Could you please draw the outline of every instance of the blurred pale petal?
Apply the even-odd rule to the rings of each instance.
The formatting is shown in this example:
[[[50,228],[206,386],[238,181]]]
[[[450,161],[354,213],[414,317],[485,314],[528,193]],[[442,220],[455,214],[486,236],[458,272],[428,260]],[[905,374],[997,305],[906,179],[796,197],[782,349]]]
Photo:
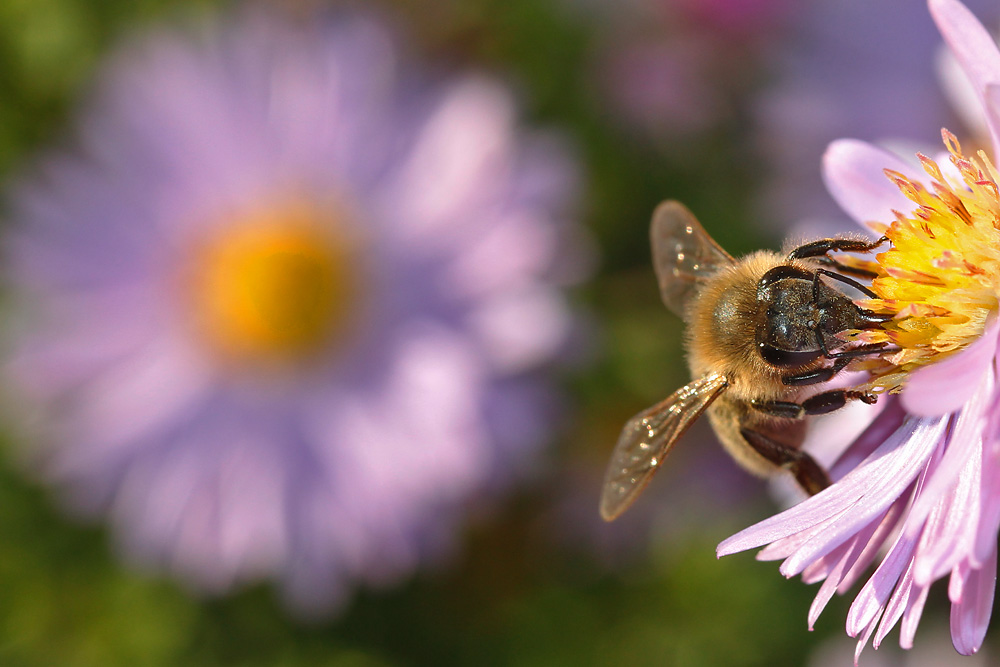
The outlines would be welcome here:
[[[978,96],[984,96],[989,84],[1000,83],[1000,51],[995,40],[972,13],[962,3],[955,0],[929,0],[928,4],[932,15],[947,44],[971,82]],[[990,129],[995,149],[1000,148],[1000,134],[996,125],[991,124]]]
[[[919,177],[919,171],[890,152],[862,141],[843,139],[834,142],[829,146],[823,158],[823,176],[829,192],[843,209],[856,221],[870,227],[869,223],[887,224],[893,220],[893,210],[907,212],[916,207],[914,203],[905,198],[884,173],[887,168],[912,177]]]

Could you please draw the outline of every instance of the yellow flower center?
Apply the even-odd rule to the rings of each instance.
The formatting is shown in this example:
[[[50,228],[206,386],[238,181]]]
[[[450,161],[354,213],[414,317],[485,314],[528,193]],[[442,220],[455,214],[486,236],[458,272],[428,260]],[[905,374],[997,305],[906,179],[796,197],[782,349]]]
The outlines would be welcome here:
[[[896,212],[896,218],[883,232],[891,241],[891,249],[876,256],[877,263],[868,263],[878,274],[871,285],[878,298],[858,302],[863,306],[894,317],[877,332],[847,332],[845,339],[889,343],[893,351],[863,366],[874,373],[870,387],[876,390],[898,390],[908,373],[967,346],[983,334],[989,315],[997,311],[1000,292],[1000,191],[996,169],[982,150],[974,157],[965,157],[955,136],[943,129],[943,138],[959,176],[946,176],[933,159],[917,154],[931,181],[931,188],[888,169],[885,173],[917,207],[907,215]]]
[[[198,249],[187,289],[194,302],[195,319],[204,339],[227,358],[241,362],[282,362],[308,357],[329,346],[344,329],[357,296],[351,244],[335,227],[336,218],[326,211],[298,199],[246,212],[221,228]]]

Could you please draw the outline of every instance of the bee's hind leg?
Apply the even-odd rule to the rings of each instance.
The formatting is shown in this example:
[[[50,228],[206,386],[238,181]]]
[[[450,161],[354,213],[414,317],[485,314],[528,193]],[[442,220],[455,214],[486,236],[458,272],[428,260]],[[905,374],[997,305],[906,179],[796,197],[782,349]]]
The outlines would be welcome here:
[[[815,495],[830,485],[830,479],[826,472],[809,454],[798,449],[776,441],[767,435],[748,428],[743,428],[740,432],[745,441],[759,454],[772,463],[792,473],[800,487],[810,495]]]

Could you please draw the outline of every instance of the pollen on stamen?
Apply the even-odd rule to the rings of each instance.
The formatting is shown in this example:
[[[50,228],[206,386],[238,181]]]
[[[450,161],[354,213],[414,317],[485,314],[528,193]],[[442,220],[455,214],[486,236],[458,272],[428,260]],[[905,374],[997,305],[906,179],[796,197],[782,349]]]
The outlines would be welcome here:
[[[960,143],[956,136],[951,132],[945,128],[942,128],[942,138],[948,152],[955,156],[960,156],[962,153]]]
[[[863,342],[891,341],[897,348],[863,364],[874,376],[867,386],[873,391],[898,391],[909,372],[972,344],[983,332],[989,316],[997,311],[1000,294],[1000,199],[996,168],[982,150],[972,157],[964,155],[956,137],[945,129],[941,136],[959,175],[946,177],[936,161],[918,153],[923,170],[933,179],[928,188],[891,169],[884,173],[916,207],[908,213],[893,211],[894,219],[885,232],[891,243],[889,250],[876,256],[872,289],[878,298],[858,300],[858,306],[892,318],[881,325],[882,332],[846,332],[845,340]]]
[[[934,160],[923,154],[918,152],[917,157],[920,161],[922,166],[926,173],[936,180],[943,181],[944,179],[939,167]]]
[[[905,197],[917,203],[920,197],[921,190],[918,185],[908,180],[903,174],[886,168],[883,172],[895,183]]]

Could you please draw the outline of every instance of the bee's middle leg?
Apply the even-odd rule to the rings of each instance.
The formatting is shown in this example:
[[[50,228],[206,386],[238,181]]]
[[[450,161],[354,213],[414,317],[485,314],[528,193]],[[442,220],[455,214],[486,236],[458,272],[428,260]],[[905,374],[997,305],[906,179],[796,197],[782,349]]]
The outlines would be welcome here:
[[[794,447],[778,442],[766,435],[750,428],[743,428],[740,432],[745,441],[761,456],[777,466],[787,470],[792,473],[800,487],[810,495],[815,495],[830,485],[830,479],[825,470],[808,454]]]

